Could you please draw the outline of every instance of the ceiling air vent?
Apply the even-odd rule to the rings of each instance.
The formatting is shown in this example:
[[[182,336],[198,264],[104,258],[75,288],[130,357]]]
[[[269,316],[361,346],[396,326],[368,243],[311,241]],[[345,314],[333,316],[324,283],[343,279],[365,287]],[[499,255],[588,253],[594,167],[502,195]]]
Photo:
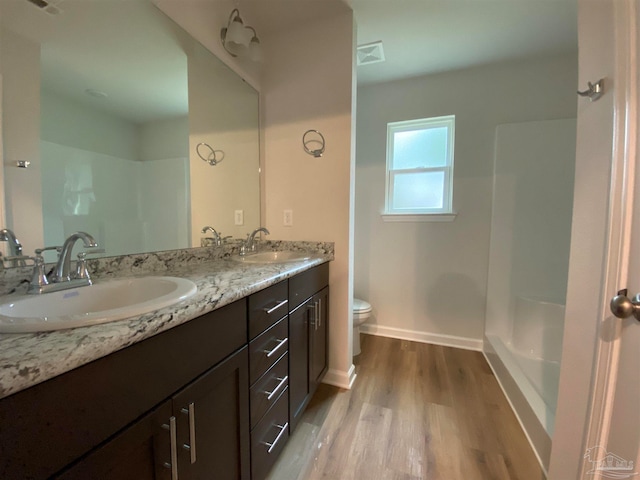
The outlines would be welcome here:
[[[379,41],[371,43],[357,46],[357,66],[371,64],[385,61],[385,58],[383,48],[382,41]]]
[[[43,11],[51,15],[59,15],[62,11],[58,6],[63,0],[26,0],[28,1]]]

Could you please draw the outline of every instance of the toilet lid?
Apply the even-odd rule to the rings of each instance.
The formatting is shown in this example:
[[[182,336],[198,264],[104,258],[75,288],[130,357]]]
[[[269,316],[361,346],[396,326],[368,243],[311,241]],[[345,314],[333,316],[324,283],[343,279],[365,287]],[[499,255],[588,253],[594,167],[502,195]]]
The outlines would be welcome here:
[[[372,308],[370,304],[369,303],[365,301],[360,299],[354,298],[353,303],[353,309],[354,313],[363,313],[370,312]]]

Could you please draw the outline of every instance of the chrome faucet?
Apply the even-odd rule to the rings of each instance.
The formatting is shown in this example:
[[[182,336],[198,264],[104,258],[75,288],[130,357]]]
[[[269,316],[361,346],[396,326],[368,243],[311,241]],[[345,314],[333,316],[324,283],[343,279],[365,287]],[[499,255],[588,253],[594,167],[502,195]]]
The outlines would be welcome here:
[[[1,230],[0,231],[0,241],[4,241],[8,242],[9,248],[9,252],[11,256],[22,256],[22,245],[16,237],[12,230],[6,228]]]
[[[248,234],[245,243],[241,246],[240,253],[241,256],[244,256],[246,253],[255,251],[255,237],[258,233],[263,232],[267,235],[271,233],[264,227],[260,227],[252,232],[253,233]]]
[[[222,243],[222,239],[220,235],[213,227],[209,226],[206,226],[202,228],[201,233],[205,234],[207,231],[211,231],[213,235],[214,244],[219,247]]]
[[[54,273],[52,281],[57,283],[71,280],[70,274],[71,272],[71,256],[73,248],[77,240],[82,240],[85,248],[97,247],[98,245],[94,238],[89,234],[85,232],[76,232],[68,237],[63,244]]]
[[[5,241],[8,243],[9,253],[9,257],[15,257],[13,258],[6,259],[11,262],[10,266],[26,266],[25,259],[27,257],[23,257],[23,249],[21,244],[17,238],[12,230],[6,228],[1,230],[0,231],[0,241]],[[2,267],[4,263],[0,262],[0,267]]]

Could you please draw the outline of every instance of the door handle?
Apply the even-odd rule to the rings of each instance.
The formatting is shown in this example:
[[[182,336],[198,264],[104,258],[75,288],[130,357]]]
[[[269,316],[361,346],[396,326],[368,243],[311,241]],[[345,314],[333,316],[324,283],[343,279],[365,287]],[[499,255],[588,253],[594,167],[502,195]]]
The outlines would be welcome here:
[[[636,320],[640,321],[640,294],[636,294],[631,300],[627,297],[628,289],[624,289],[617,292],[617,295],[612,298],[610,305],[611,312],[618,318],[624,319],[633,316]]]

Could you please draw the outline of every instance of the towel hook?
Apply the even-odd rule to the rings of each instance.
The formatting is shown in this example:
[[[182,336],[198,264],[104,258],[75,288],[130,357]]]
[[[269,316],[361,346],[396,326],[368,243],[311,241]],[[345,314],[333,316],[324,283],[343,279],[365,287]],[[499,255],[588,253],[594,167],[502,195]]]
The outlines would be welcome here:
[[[604,91],[604,79],[600,79],[594,84],[588,81],[588,89],[584,91],[577,91],[578,95],[584,97],[588,97],[592,102],[597,100],[603,95]]]
[[[318,130],[310,129],[304,133],[302,141],[305,152],[317,158],[321,158],[325,150],[325,138]],[[307,134],[314,133],[318,135],[321,139],[314,139],[306,140]],[[314,142],[320,144],[320,148],[311,150],[307,145]]]
[[[196,145],[196,151],[199,157],[204,161],[208,163],[212,166],[215,166],[219,163],[224,159],[224,152],[220,150],[216,150],[212,148],[209,144],[203,142]],[[206,157],[202,154],[201,148],[208,149]],[[218,158],[218,154],[221,154],[220,158]]]

